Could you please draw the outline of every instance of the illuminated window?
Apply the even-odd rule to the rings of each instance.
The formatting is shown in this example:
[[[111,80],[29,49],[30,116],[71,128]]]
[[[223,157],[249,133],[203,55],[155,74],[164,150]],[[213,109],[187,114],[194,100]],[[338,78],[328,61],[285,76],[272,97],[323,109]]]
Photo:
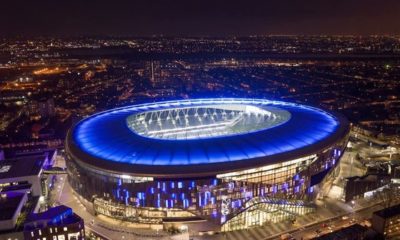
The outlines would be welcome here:
[[[68,228],[66,227],[63,228],[64,231],[68,231]]]
[[[78,232],[74,233],[69,233],[67,237],[69,238],[67,239],[79,239],[80,233]]]

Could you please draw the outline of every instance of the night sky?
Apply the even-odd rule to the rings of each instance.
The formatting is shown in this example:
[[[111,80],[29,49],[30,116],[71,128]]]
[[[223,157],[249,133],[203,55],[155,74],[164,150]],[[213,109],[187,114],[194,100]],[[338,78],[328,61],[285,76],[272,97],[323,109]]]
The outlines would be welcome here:
[[[136,1],[72,0],[68,1],[54,0],[50,1],[46,0],[10,0],[2,2],[0,9],[0,36],[4,37],[25,35],[30,36],[95,36],[149,36],[162,34],[166,36],[239,36],[273,34],[355,34],[359,35],[380,34],[400,34],[400,0],[287,0],[273,1],[269,0],[259,1],[245,0],[241,1],[203,0],[182,0]]]

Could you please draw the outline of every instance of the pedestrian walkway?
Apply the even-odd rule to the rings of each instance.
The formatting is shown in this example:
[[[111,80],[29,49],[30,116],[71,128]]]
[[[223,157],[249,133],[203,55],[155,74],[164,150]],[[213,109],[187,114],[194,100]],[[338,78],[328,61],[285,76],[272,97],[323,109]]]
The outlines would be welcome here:
[[[263,226],[229,232],[212,236],[205,236],[193,239],[212,240],[221,240],[223,239],[234,240],[252,239],[256,240],[279,239],[279,236],[287,232],[292,232],[300,228],[324,222],[330,219],[336,218],[343,215],[350,214],[360,209],[375,205],[377,201],[370,201],[362,199],[355,203],[354,207],[342,202],[333,199],[327,198],[322,201],[317,201],[318,206],[315,213],[308,214],[303,216],[298,216],[295,223],[293,224],[289,221],[277,223],[269,223]]]

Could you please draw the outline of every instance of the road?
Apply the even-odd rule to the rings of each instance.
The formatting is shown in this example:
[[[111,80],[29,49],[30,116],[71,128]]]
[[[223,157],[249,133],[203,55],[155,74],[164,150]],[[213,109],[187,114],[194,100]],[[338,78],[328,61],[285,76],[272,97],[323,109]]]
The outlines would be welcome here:
[[[342,216],[335,217],[325,221],[313,224],[303,227],[299,227],[298,230],[292,232],[292,236],[296,239],[311,239],[318,236],[347,227],[353,224],[358,223],[362,225],[365,224],[365,220],[371,217],[372,213],[383,208],[382,205],[376,204],[374,206],[363,209],[355,212],[351,214],[346,214]],[[346,216],[345,219],[343,219],[343,216]],[[321,231],[317,233],[317,230]]]

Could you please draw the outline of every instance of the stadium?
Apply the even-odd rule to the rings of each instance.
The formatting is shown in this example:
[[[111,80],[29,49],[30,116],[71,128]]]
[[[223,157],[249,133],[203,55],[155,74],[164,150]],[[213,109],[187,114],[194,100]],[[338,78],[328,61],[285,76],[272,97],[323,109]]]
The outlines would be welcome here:
[[[293,103],[260,99],[200,99],[159,102],[122,107],[98,113],[82,120],[69,131],[66,141],[67,166],[70,185],[95,214],[100,214],[123,220],[146,224],[161,224],[200,220],[222,231],[229,231],[289,219],[314,211],[314,202],[326,180],[338,174],[337,165],[346,147],[349,133],[349,122],[340,115],[312,107]]]

